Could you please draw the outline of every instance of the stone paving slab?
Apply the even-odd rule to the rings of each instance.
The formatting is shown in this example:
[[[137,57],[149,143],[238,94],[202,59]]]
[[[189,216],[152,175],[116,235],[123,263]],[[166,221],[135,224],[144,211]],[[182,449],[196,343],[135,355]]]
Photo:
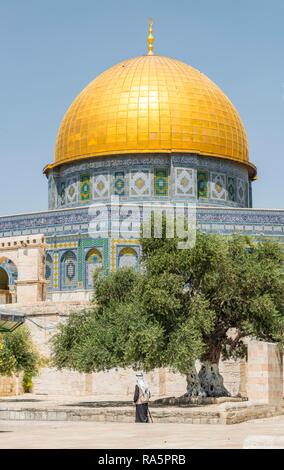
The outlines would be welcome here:
[[[244,441],[243,446],[244,449],[284,449],[284,436],[264,435],[261,436],[255,435],[252,436],[248,436]]]
[[[260,438],[262,445],[266,445],[261,437],[265,436],[270,438],[266,444],[268,448],[272,448],[270,443],[276,438],[275,442],[278,446],[283,441],[284,431],[284,416],[266,419],[262,419],[241,423],[230,427],[220,424],[213,424],[209,426],[203,423],[197,426],[193,424],[175,423],[162,424],[156,423],[147,426],[147,433],[144,425],[132,423],[106,423],[55,421],[0,421],[0,449],[7,448],[11,449],[20,448],[24,449],[31,448],[64,448],[69,449],[73,448],[120,449],[128,448],[133,449],[157,449],[161,448],[168,449],[201,449],[206,448],[217,449],[239,449],[246,445],[256,443],[256,437]]]

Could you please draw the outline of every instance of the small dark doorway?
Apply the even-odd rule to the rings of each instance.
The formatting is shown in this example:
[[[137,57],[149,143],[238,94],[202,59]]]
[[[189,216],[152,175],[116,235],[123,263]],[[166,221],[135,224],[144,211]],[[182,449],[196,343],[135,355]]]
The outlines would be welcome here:
[[[4,269],[0,267],[0,305],[1,303],[4,304],[11,303],[11,295],[9,291],[9,278],[7,273]]]
[[[0,266],[0,290],[8,290],[9,288],[9,280],[7,272],[2,268]]]

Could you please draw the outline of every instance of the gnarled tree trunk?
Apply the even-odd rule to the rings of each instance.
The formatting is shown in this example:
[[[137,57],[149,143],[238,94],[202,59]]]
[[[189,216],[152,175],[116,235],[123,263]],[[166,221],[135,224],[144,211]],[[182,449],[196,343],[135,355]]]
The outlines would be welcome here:
[[[219,371],[219,363],[214,363],[210,361],[204,361],[201,366],[201,368],[198,375],[200,386],[205,393],[207,397],[223,397],[230,396],[230,394],[224,385],[223,378]]]
[[[206,397],[206,393],[205,393],[200,384],[200,380],[197,371],[195,367],[193,367],[191,371],[191,372],[186,375],[187,383],[187,391],[186,396],[191,397]]]

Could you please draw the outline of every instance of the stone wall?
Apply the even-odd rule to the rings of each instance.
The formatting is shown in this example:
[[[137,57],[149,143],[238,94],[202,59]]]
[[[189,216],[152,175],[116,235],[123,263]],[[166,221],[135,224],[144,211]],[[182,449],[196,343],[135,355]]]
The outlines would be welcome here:
[[[282,402],[283,396],[283,354],[278,348],[277,344],[258,341],[253,340],[248,343],[248,373],[247,390],[249,400],[256,402],[260,401],[272,405],[277,405]]]
[[[107,400],[111,398],[132,400],[136,380],[135,373],[132,369],[113,369],[109,371],[90,374],[83,374],[73,371],[67,370],[59,371],[53,368],[43,368],[38,376],[33,380],[33,393],[40,394],[75,396],[93,396],[103,398]],[[149,384],[151,391],[153,397],[180,395],[184,394],[186,390],[186,381],[184,377],[179,374],[172,373],[165,369],[157,369],[145,375],[146,379]]]
[[[65,291],[67,292],[62,291],[58,292],[54,291],[50,291],[48,294],[48,298],[53,302],[57,303],[58,302],[74,302],[78,301],[81,302],[86,302],[90,301],[93,295],[93,292],[85,291],[87,290],[75,290],[73,291]]]
[[[109,398],[113,396],[127,399],[132,397],[135,381],[135,371],[131,369],[113,369],[109,371],[90,374],[81,374],[77,372],[68,370],[58,371],[53,368],[43,368],[38,376],[34,380],[33,392],[38,394],[63,395],[73,394],[74,395],[92,395]],[[171,372],[167,369],[156,369],[145,375],[150,386],[152,394],[156,397],[169,396],[182,396],[186,391],[186,378],[180,374]],[[232,362],[221,364],[221,369],[225,379],[225,386],[233,396],[240,395],[240,362]]]
[[[244,382],[245,378],[242,374],[243,365],[242,361],[229,360],[227,361],[221,361],[220,364],[219,370],[224,379],[224,384],[226,388],[232,396],[239,396],[237,395],[245,396],[245,389]]]
[[[14,375],[10,377],[8,376],[1,376],[0,374],[0,397],[3,396],[11,396],[18,395],[23,393],[23,377],[21,373],[18,377]]]
[[[77,311],[83,309],[89,305],[89,302],[74,301],[64,302],[55,302],[48,301],[28,304],[1,305],[1,310],[7,312],[16,310],[17,312],[28,315],[25,324],[31,333],[32,339],[39,352],[45,357],[49,357],[51,352],[50,345],[50,339],[55,332],[59,324],[67,319],[69,314],[73,311]]]

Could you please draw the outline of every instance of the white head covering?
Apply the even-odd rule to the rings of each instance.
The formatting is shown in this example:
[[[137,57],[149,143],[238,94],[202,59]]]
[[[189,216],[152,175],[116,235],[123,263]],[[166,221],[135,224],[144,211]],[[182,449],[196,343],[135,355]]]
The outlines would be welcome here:
[[[149,387],[144,377],[142,372],[140,372],[136,374],[136,382],[139,388],[145,393],[145,391],[149,389]]]

